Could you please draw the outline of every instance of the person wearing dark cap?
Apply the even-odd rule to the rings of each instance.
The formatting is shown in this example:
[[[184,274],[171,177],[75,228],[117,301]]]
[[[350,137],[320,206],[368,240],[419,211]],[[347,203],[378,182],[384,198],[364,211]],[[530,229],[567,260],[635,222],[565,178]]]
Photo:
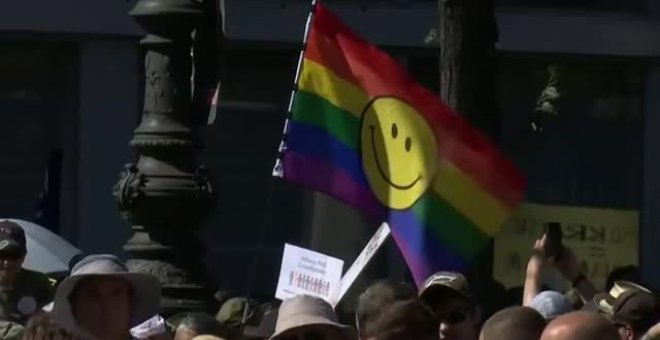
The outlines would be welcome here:
[[[434,313],[436,318],[439,323],[439,339],[458,340],[477,340],[479,331],[478,326],[480,318],[480,310],[469,288],[467,280],[462,274],[453,272],[438,272],[427,279],[420,291],[420,300],[428,306]]]
[[[3,220],[0,223],[0,319],[11,321],[24,324],[30,316],[41,310],[41,308],[52,301],[54,293],[54,288],[46,275],[41,273],[21,268],[27,254],[26,236],[22,228],[14,222]]]
[[[660,320],[660,310],[657,299],[651,291],[640,285],[626,281],[616,281],[611,289],[608,293],[597,294],[594,298],[594,302],[597,306],[600,312],[610,319],[617,328],[620,336],[622,340],[634,340],[639,339],[654,325]]]

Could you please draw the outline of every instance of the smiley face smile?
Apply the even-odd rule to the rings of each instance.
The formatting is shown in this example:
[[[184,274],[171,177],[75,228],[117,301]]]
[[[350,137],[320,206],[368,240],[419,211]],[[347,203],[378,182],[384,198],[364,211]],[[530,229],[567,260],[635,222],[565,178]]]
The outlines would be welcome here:
[[[379,97],[372,100],[363,111],[360,132],[360,144],[362,167],[369,185],[376,198],[384,205],[392,209],[403,210],[411,207],[428,189],[435,175],[438,161],[435,134],[426,121],[414,108],[402,100],[394,97]]]
[[[376,126],[371,125],[369,126],[371,134],[372,148],[376,166],[382,178],[389,184],[395,188],[402,190],[406,190],[412,188],[422,178],[421,173],[417,175],[416,179],[407,185],[400,185],[393,182],[385,173],[381,165],[378,155],[378,153],[375,147],[375,135],[374,131]]]

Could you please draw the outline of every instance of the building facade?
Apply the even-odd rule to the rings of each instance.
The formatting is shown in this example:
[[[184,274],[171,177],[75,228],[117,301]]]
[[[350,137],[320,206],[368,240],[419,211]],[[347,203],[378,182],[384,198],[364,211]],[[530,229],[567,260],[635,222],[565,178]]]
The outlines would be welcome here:
[[[657,58],[660,54],[660,6],[653,1],[595,0],[565,1],[498,0],[497,4],[499,67],[498,87],[499,97],[499,118],[497,143],[527,174],[529,182],[527,201],[547,205],[598,208],[639,212],[638,230],[633,233],[638,239],[637,246],[626,249],[637,254],[644,279],[655,287],[660,287],[660,273],[652,268],[653,245],[658,239],[659,212],[652,207],[658,198],[659,151],[655,149],[659,103],[653,93],[658,85]],[[258,116],[264,124],[281,126],[289,95],[309,1],[224,0],[223,4],[228,45],[223,91],[224,117],[233,124],[247,124]],[[437,45],[427,42],[429,34],[436,25],[437,0],[348,1],[326,0],[326,4],[359,33],[385,49],[405,64],[417,79],[431,89],[438,90]],[[260,189],[277,198],[265,210],[279,211],[282,200],[298,199],[286,208],[301,202],[298,218],[285,223],[271,219],[270,238],[264,251],[273,268],[261,270],[275,273],[282,240],[298,242],[341,258],[350,264],[377,226],[363,219],[359,213],[323,195],[305,191],[292,193],[290,184],[276,182],[275,190],[263,183]],[[540,92],[547,80],[548,66],[559,70],[559,86],[562,97],[557,106],[558,116],[547,120],[542,134],[530,133],[530,118]],[[401,259],[392,243],[367,270],[376,276],[407,277]],[[271,163],[242,158],[260,177],[269,174]],[[277,144],[270,144],[262,155],[275,156]],[[247,240],[246,247],[232,251],[248,254],[255,247]],[[280,131],[273,126],[274,136],[269,135],[270,143],[277,141]],[[252,128],[242,125],[235,138]],[[217,128],[230,129],[221,119]],[[233,213],[228,210],[224,217],[232,219]],[[219,246],[224,253],[230,248]]]
[[[54,219],[49,226],[86,251],[109,252],[119,249],[130,232],[117,213],[112,188],[124,163],[131,161],[133,156],[127,144],[139,118],[141,64],[138,43],[143,33],[127,14],[132,2],[71,0],[61,1],[30,0],[2,3],[0,13],[0,105],[2,133],[0,151],[5,160],[0,168],[0,186],[5,196],[0,205],[1,216],[33,220],[39,208],[39,195],[47,188],[58,197],[49,200],[47,209]]]
[[[660,90],[660,4],[653,0],[499,0],[497,10],[499,37],[499,106],[498,144],[529,176],[528,202],[639,211],[639,240],[637,250],[643,277],[655,287],[660,287],[660,272],[653,269],[654,246],[660,238],[660,209],[654,209],[660,198],[660,97],[654,94]],[[32,219],[49,155],[61,153],[58,232],[87,252],[118,252],[129,234],[128,224],[119,217],[111,190],[124,163],[134,160],[128,142],[138,121],[142,89],[141,60],[138,43],[143,33],[127,14],[134,1],[59,1],[31,0],[2,5],[0,13],[0,61],[0,122],[4,128],[0,153],[10,160],[0,167],[0,182],[6,196],[0,209],[6,216]],[[308,0],[218,0],[223,11],[226,45],[221,57],[221,96],[217,120],[202,131],[206,147],[200,158],[215,178],[219,205],[200,234],[207,247],[207,263],[220,288],[241,293],[248,290],[247,282],[253,282],[252,291],[268,296],[273,293],[283,242],[305,245],[343,259],[348,267],[377,226],[352,209],[327,197],[270,177],[284,122],[309,4]],[[437,44],[426,42],[437,21],[436,0],[324,1],[358,32],[404,63],[421,83],[437,91]],[[562,99],[557,108],[559,115],[546,123],[544,135],[529,134],[529,115],[546,80],[548,66],[558,66]],[[406,269],[392,241],[367,269],[369,276],[407,277]]]

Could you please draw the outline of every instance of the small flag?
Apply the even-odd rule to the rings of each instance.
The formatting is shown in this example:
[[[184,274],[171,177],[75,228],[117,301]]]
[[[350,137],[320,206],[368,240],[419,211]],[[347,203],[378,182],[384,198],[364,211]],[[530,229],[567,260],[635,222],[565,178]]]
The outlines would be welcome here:
[[[217,110],[218,102],[220,87],[220,83],[219,81],[216,87],[213,91],[210,91],[209,102],[209,112],[207,121],[207,125],[213,125],[217,116]]]
[[[320,3],[315,2],[305,35],[305,46],[296,78],[297,88],[293,96],[274,175],[328,194],[391,226],[393,236],[418,285],[437,270],[463,271],[517,208],[526,187],[526,181],[514,165],[504,158],[491,142],[438,99],[436,95],[421,86],[393,59],[373,45],[360,38]]]

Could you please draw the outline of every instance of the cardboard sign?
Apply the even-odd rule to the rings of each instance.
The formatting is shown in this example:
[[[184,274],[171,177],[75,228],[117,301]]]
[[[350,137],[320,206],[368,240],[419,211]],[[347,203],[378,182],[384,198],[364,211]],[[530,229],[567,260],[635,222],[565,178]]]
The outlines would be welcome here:
[[[332,306],[336,306],[349,289],[377,251],[391,233],[390,227],[387,223],[383,223],[369,241],[365,247],[345,274],[341,281],[339,293]]]
[[[604,289],[607,276],[614,269],[621,266],[638,264],[638,243],[639,215],[638,211],[541,205],[540,204],[522,204],[519,214],[508,223],[495,238],[494,249],[494,278],[508,287],[523,286],[527,263],[535,240],[543,234],[544,226],[551,221],[560,223],[563,234],[563,244],[573,250],[582,267],[584,273],[598,289]],[[565,288],[569,285],[561,279],[562,287],[557,287],[557,280],[553,278],[554,282],[544,281],[554,289]]]
[[[275,297],[281,300],[285,300],[300,295],[309,295],[321,298],[331,303],[335,300],[340,288],[340,284],[343,267],[343,261],[321,253],[288,244],[285,244],[280,273],[277,287]]]

